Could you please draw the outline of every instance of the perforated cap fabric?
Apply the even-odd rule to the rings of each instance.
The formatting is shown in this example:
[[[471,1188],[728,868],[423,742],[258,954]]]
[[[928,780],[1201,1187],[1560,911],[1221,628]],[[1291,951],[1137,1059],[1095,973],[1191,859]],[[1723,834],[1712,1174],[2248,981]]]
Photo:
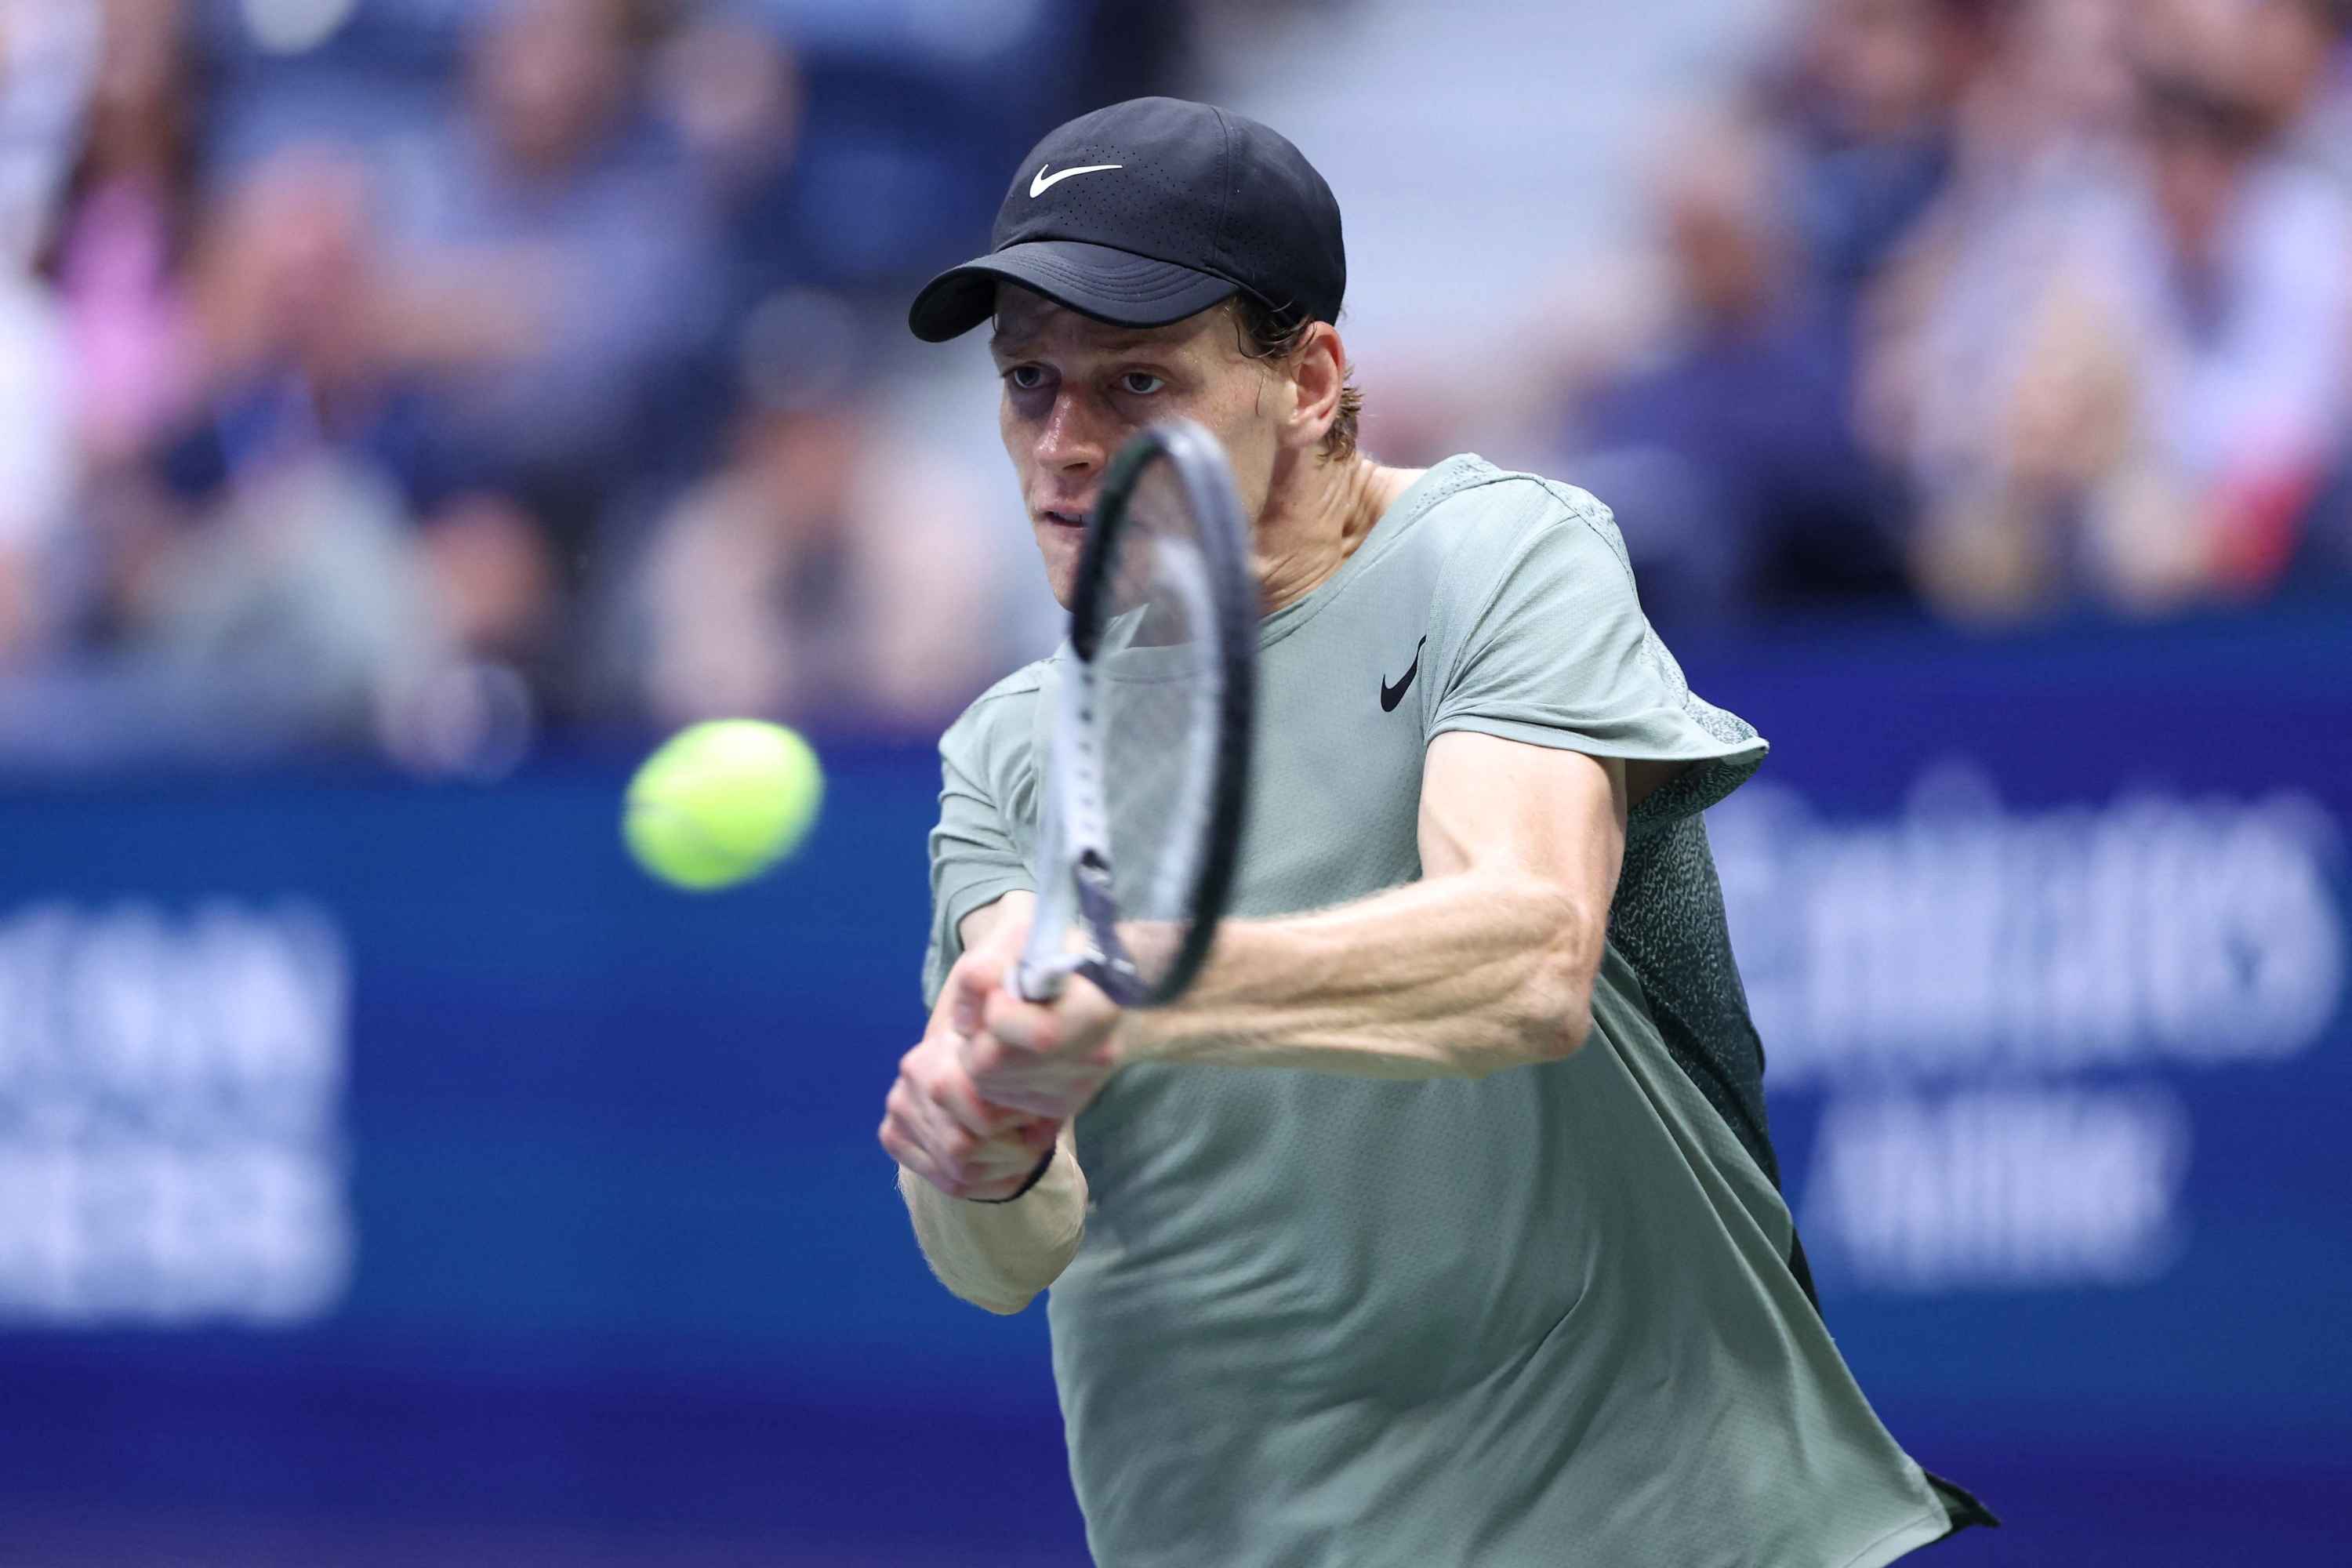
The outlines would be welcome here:
[[[908,325],[924,341],[946,342],[989,319],[1000,281],[1012,280],[1090,317],[1130,327],[1160,326],[1196,313],[1237,292],[1247,293],[1286,321],[1336,321],[1345,291],[1346,267],[1339,210],[1327,183],[1291,142],[1263,124],[1209,105],[1160,97],[1130,100],[1073,120],[1045,136],[1018,169],[992,228],[991,253],[936,277],[917,295]]]

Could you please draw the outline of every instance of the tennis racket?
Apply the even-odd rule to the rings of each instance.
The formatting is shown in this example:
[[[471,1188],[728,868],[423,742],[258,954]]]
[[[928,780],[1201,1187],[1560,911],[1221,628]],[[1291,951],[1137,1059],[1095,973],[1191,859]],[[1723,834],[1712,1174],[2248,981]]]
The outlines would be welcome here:
[[[1154,1006],[1175,1000],[1197,977],[1233,889],[1251,761],[1258,605],[1245,519],[1223,448],[1205,429],[1185,421],[1148,427],[1114,458],[1085,534],[1056,690],[1041,814],[1039,902],[1015,977],[1020,994],[1038,1003],[1058,997],[1071,974],[1084,975],[1122,1006]]]

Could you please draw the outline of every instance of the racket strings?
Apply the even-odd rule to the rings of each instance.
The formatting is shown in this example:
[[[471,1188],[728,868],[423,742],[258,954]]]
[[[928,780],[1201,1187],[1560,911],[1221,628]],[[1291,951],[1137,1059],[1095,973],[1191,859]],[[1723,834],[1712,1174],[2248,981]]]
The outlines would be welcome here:
[[[1107,571],[1106,636],[1097,655],[1094,697],[1113,897],[1120,914],[1120,938],[1146,984],[1158,984],[1180,950],[1191,923],[1214,766],[1220,670],[1210,574],[1199,520],[1173,465],[1156,461],[1138,479]]]

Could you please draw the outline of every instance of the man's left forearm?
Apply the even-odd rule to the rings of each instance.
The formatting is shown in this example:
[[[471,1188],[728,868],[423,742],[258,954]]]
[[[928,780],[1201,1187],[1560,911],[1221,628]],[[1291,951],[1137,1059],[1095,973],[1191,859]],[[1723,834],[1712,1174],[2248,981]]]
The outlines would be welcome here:
[[[1226,924],[1194,989],[1173,1007],[1128,1014],[1119,1024],[1120,1059],[1305,1068],[1373,1079],[1481,1077],[1505,1068],[1571,1055],[1589,1033],[1591,990],[1601,950],[1607,909],[1590,907],[1555,880],[1517,871],[1473,869],[1406,886],[1357,903],[1302,917]]]
[[[1076,980],[1055,1005],[1031,1004],[1000,986],[965,1026],[962,1064],[985,1100],[1062,1122],[1074,1117],[1118,1068],[1137,1061],[1300,1068],[1378,1079],[1472,1077],[1573,1054],[1591,1031],[1591,1002],[1622,854],[1628,806],[1622,762],[1453,731],[1428,748],[1418,832],[1423,879],[1335,909],[1272,920],[1227,921],[1194,985],[1171,1007],[1121,1013],[1095,987]]]
[[[1054,1160],[1035,1186],[1015,1200],[992,1204],[949,1197],[912,1171],[901,1166],[899,1184],[919,1245],[933,1272],[955,1295],[998,1314],[1016,1313],[1055,1280],[1075,1256],[1084,1235],[1087,1189],[1069,1129],[1063,1129]]]

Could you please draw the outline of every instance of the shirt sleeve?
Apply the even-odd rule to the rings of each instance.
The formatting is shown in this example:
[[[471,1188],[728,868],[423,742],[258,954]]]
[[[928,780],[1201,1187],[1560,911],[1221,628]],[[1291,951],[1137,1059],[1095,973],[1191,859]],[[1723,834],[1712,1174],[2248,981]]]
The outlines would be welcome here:
[[[1428,735],[1463,730],[1603,757],[1693,763],[1644,800],[1634,815],[1637,827],[1654,826],[1705,809],[1724,798],[1755,772],[1769,748],[1750,724],[1698,699],[1640,608],[1624,548],[1606,507],[1580,490],[1514,478],[1530,492],[1496,511],[1515,522],[1498,537],[1468,540],[1450,566],[1432,619],[1433,666],[1442,675]]]
[[[992,711],[985,698],[954,724],[940,742],[942,781],[940,820],[929,838],[932,901],[932,923],[923,972],[926,1006],[933,1005],[962,947],[958,929],[965,916],[1013,890],[1034,890],[1034,879],[1017,828],[1034,789],[1017,758],[1005,756],[997,731],[1008,715]]]

